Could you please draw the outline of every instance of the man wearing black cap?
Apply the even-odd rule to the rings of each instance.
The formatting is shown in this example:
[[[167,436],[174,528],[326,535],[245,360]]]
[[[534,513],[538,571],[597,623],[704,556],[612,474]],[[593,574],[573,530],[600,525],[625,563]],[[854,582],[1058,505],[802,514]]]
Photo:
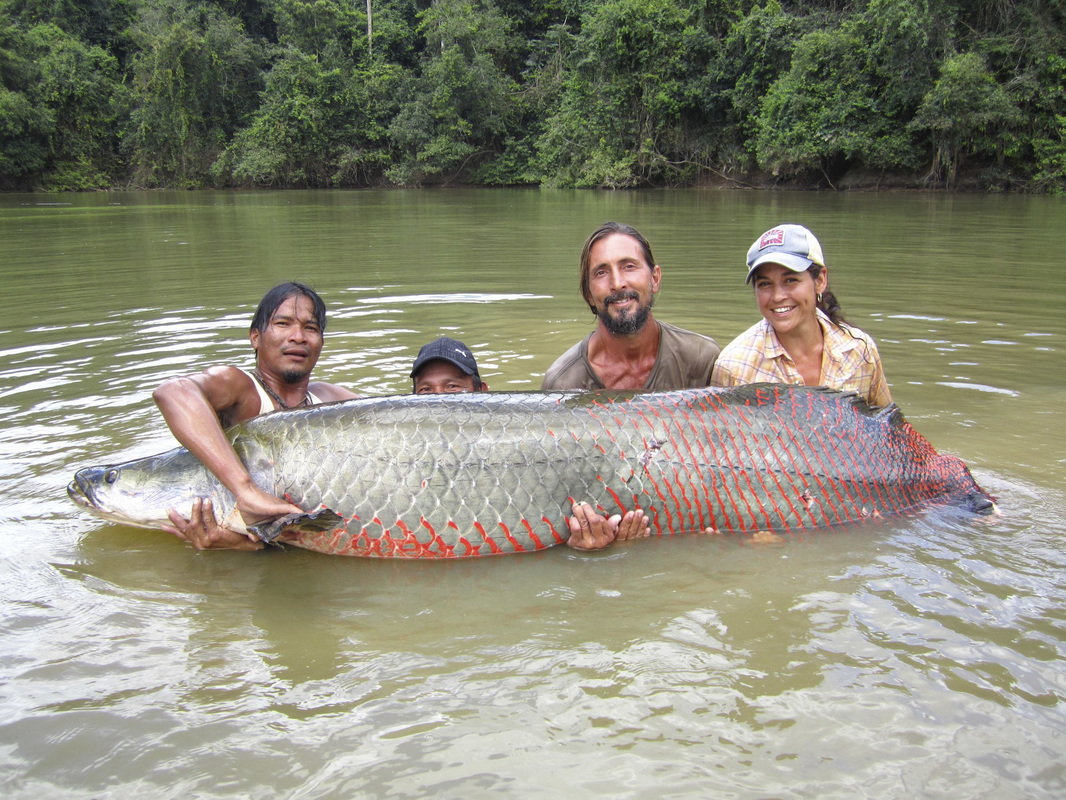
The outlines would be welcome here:
[[[413,393],[418,394],[431,394],[488,391],[488,385],[481,380],[476,361],[471,352],[462,342],[446,337],[442,337],[422,347],[413,365],[410,375],[413,381]]]

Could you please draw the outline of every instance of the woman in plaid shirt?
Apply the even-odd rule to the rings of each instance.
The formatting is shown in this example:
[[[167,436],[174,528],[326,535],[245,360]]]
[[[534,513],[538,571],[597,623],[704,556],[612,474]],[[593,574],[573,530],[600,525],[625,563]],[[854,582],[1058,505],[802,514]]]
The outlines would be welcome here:
[[[712,385],[726,387],[759,382],[822,386],[856,392],[872,406],[887,406],[892,400],[876,345],[870,336],[845,322],[838,301],[828,289],[828,277],[821,245],[811,231],[798,224],[781,224],[765,232],[749,249],[747,283],[754,283],[756,301],[763,318],[723,349],[713,368]]]

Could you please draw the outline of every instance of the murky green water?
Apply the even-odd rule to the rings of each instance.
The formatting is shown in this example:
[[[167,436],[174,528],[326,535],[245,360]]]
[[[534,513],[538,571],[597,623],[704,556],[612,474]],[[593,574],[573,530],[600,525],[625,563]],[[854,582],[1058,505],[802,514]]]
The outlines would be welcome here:
[[[0,196],[0,790],[7,797],[470,797],[1055,798],[1066,795],[1066,588],[1063,391],[1066,202],[1052,198],[715,192],[571,193],[540,191],[161,194]],[[850,319],[877,338],[896,401],[939,450],[962,456],[1005,511],[993,526],[947,514],[758,546],[731,539],[656,540],[587,555],[566,550],[450,564],[349,560],[302,552],[198,553],[161,534],[108,525],[80,513],[64,495],[76,467],[160,450],[173,444],[149,398],[163,377],[221,362],[248,363],[247,323],[262,292],[281,279],[308,280],[324,295],[331,313],[321,377],[371,393],[406,392],[409,366],[420,345],[444,332],[472,346],[492,389],[535,389],[550,361],[592,326],[577,290],[576,259],[586,234],[607,218],[633,223],[649,237],[665,273],[657,316],[727,341],[757,319],[742,260],[750,241],[776,221],[802,221],[824,242],[834,289]]]

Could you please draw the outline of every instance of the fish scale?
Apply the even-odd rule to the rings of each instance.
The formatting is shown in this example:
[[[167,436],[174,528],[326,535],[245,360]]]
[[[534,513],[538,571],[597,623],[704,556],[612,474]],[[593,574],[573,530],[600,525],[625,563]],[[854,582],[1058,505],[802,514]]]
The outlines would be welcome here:
[[[736,388],[653,393],[496,393],[368,398],[262,415],[230,430],[230,438],[255,481],[267,491],[289,499],[308,513],[256,529],[264,539],[332,554],[385,557],[451,558],[534,551],[566,542],[571,501],[586,500],[607,516],[639,505],[649,517],[652,533],[662,535],[709,530],[746,534],[762,531],[797,532],[907,513],[924,506],[954,503],[984,513],[994,506],[958,458],[940,454],[906,421],[897,406],[873,410],[853,394],[818,388],[762,384]],[[152,528],[166,523],[166,507],[183,508],[194,496],[210,497],[222,516],[232,509],[233,497],[182,448],[149,459],[80,471],[67,491],[78,504],[108,519]]]

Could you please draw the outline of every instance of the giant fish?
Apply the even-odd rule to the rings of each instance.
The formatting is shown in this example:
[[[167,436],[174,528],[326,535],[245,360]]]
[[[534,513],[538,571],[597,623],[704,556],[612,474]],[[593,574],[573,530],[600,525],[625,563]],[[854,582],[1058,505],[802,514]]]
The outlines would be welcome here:
[[[801,532],[914,512],[928,506],[952,504],[984,514],[995,507],[959,458],[938,454],[894,406],[873,409],[853,394],[819,388],[758,384],[728,390],[710,389],[655,393],[484,393],[366,398],[262,415],[229,430],[231,442],[258,486],[297,505],[306,512],[255,529],[262,539],[336,555],[414,558],[454,558],[535,551],[566,542],[571,500],[584,500],[608,515],[638,506],[648,513],[652,534]],[[221,518],[233,509],[233,497],[187,450],[180,448],[152,457],[79,471],[67,489],[72,501],[101,517],[124,524],[153,528],[167,523],[167,508],[189,511],[193,497],[211,498]]]

